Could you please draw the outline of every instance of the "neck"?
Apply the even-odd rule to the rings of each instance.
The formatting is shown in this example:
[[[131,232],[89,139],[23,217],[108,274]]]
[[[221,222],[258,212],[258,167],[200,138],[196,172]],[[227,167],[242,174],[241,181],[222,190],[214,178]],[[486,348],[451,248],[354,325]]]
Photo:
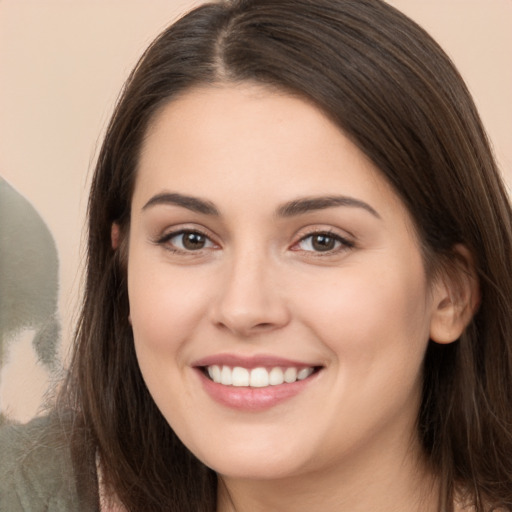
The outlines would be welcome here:
[[[325,512],[367,512],[372,509],[381,512],[434,512],[438,510],[438,487],[435,479],[420,455],[421,451],[418,449],[410,450],[397,465],[396,452],[382,453],[367,453],[362,457],[346,459],[343,463],[319,471],[273,480],[253,480],[228,477],[220,477],[217,512],[309,512],[313,510],[321,510]]]

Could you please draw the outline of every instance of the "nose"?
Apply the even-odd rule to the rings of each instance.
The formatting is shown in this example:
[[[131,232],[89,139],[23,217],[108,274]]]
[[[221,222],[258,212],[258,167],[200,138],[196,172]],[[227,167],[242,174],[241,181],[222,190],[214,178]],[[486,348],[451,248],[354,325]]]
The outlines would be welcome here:
[[[233,260],[224,270],[221,287],[216,299],[211,307],[213,321],[216,326],[229,331],[237,336],[245,338],[284,327],[290,320],[290,314],[288,303],[285,299],[281,281],[278,277],[279,272],[266,258],[253,254],[245,254]]]

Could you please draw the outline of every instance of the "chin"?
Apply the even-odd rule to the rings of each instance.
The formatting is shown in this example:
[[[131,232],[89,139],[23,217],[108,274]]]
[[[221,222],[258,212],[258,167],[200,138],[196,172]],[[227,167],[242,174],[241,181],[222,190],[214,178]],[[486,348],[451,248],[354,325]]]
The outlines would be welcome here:
[[[284,478],[300,474],[305,471],[308,464],[308,458],[303,447],[295,446],[284,446],[284,442],[267,444],[254,442],[250,444],[244,443],[226,443],[225,441],[208,447],[203,451],[192,450],[196,456],[206,465],[220,475],[232,478],[258,480],[267,480]]]
[[[254,480],[276,480],[296,476],[302,472],[298,468],[293,466],[290,461],[272,460],[265,460],[264,456],[260,456],[260,460],[255,461],[243,460],[226,460],[213,465],[206,464],[219,475],[233,479]]]

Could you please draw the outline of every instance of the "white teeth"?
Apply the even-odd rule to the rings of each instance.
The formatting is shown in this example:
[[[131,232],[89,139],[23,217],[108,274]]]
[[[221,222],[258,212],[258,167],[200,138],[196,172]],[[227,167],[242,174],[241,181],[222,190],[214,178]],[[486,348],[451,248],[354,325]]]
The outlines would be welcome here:
[[[244,387],[251,387],[258,388],[279,385],[286,383],[291,383],[308,378],[314,372],[314,368],[310,367],[298,369],[294,367],[283,368],[279,367],[274,367],[269,370],[263,367],[258,367],[251,370],[241,367],[234,367],[213,365],[207,367],[207,373],[214,382],[227,386]]]
[[[274,368],[273,367],[269,374],[269,384],[272,385],[279,385],[284,383],[284,374],[282,369],[278,367]]]
[[[212,373],[212,377],[211,377],[214,381],[215,382],[220,383],[221,381],[221,371],[219,366],[215,365],[211,368]]]
[[[250,378],[249,372],[247,369],[240,367],[235,367],[232,371],[231,377],[232,381],[232,385],[238,387],[245,386],[249,386]],[[223,368],[228,368],[227,366]]]
[[[232,383],[232,373],[230,368],[226,366],[223,366],[221,372],[221,376],[220,374],[221,379],[220,382],[225,385],[231,385]]]
[[[313,372],[313,368],[304,368],[300,370],[299,370],[297,374],[297,380],[303,380],[310,376]]]
[[[284,375],[284,381],[288,383],[292,383],[296,381],[297,377],[297,372],[296,368],[290,367],[285,370]]]
[[[265,387],[269,385],[269,375],[268,371],[264,368],[253,368],[250,373],[250,387]]]

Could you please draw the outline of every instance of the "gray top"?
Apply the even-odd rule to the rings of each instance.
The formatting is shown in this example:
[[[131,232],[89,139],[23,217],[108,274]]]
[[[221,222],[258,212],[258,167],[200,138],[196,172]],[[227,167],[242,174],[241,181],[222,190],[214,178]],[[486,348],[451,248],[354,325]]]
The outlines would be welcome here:
[[[38,418],[25,425],[6,425],[0,428],[0,512],[81,512],[94,510],[80,502],[77,491],[76,481],[72,467],[69,445],[65,441],[65,436],[56,434],[48,418]]]

